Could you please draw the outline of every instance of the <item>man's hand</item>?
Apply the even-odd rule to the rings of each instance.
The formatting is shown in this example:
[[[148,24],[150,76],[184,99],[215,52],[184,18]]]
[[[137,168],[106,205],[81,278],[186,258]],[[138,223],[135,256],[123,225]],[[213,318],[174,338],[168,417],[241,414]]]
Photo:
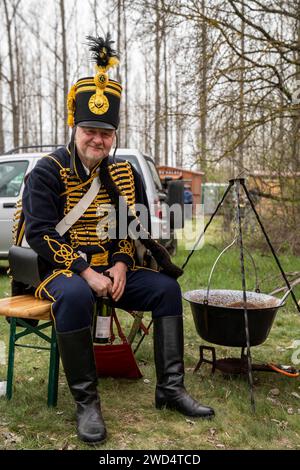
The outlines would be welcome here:
[[[111,294],[112,298],[114,301],[118,301],[121,297],[123,294],[126,284],[126,278],[127,266],[125,263],[121,262],[116,262],[116,263],[113,267],[108,270],[107,271],[113,279],[113,284]]]
[[[80,273],[81,277],[83,277],[91,288],[96,294],[99,297],[111,295],[112,297],[112,292],[113,286],[112,281],[107,277],[106,277],[102,274],[98,273],[91,268],[89,267]]]

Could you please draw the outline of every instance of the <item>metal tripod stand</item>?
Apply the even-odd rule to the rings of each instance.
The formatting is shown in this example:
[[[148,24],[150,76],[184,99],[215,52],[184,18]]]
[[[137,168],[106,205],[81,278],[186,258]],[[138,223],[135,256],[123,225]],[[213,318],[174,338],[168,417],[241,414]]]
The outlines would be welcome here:
[[[244,255],[243,236],[241,218],[241,188],[243,189],[257,220],[278,267],[287,286],[290,291],[299,313],[300,313],[300,307],[290,284],[278,258],[256,210],[245,183],[245,178],[238,178],[236,179],[230,179],[229,184],[224,194],[216,208],[187,258],[182,267],[183,271],[186,266],[209,226],[225,200],[227,196],[233,187],[235,189],[237,205],[236,210],[236,217],[238,229],[238,239],[240,251],[240,263],[243,295],[246,342],[248,378],[252,410],[255,411],[255,403],[253,389],[252,359],[251,356],[247,304],[246,283],[245,276]]]

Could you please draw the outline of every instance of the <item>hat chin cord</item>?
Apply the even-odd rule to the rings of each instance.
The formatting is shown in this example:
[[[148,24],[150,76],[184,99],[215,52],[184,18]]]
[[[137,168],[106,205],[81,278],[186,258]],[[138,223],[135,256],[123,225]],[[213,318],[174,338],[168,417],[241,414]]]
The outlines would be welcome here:
[[[71,137],[70,142],[70,174],[73,175],[74,173],[75,151],[76,153],[75,135],[77,127],[76,124],[72,129]]]
[[[117,130],[116,129],[115,138],[116,140],[115,147],[112,158],[113,163],[116,164],[116,159],[115,159],[117,148],[118,150],[118,146],[119,142]]]

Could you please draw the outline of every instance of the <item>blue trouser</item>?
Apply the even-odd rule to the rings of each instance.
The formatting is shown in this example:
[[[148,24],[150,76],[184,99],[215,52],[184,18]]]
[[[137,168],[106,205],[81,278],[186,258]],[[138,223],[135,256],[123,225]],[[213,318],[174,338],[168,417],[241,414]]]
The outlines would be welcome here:
[[[182,308],[181,291],[177,281],[163,274],[153,271],[145,269],[140,269],[133,271],[127,271],[127,277],[126,286],[123,294],[119,301],[115,303],[115,307],[127,310],[151,311],[154,318],[164,316],[177,316],[182,315]],[[81,276],[73,273],[71,277],[61,274],[45,285],[47,286],[41,291],[42,297],[54,300],[52,308],[55,319],[57,332],[63,332],[77,330],[88,326],[92,324],[95,295],[87,283]]]

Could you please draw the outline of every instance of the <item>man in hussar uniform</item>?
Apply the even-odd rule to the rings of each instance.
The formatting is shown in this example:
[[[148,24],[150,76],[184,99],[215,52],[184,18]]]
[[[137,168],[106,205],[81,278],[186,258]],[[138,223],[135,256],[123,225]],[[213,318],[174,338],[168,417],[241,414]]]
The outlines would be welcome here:
[[[23,198],[23,210],[27,243],[39,254],[42,283],[37,288],[36,295],[53,301],[52,313],[56,328],[58,345],[69,387],[77,406],[77,427],[79,439],[89,442],[102,442],[107,436],[100,406],[91,332],[95,296],[110,296],[117,307],[130,310],[152,311],[153,320],[154,352],[157,380],[155,402],[157,408],[165,407],[176,410],[187,416],[208,418],[214,415],[213,409],[200,404],[189,395],[184,386],[183,345],[183,329],[181,291],[176,279],[182,271],[172,264],[168,254],[149,234],[134,213],[134,203],[146,203],[146,195],[140,178],[128,162],[116,162],[108,156],[114,141],[119,122],[119,108],[122,89],[120,83],[108,78],[107,70],[118,63],[109,35],[106,39],[89,37],[89,45],[96,63],[96,73],[94,77],[81,78],[72,87],[68,96],[68,124],[73,128],[70,144],[41,159],[30,174],[26,183]],[[106,213],[98,209],[109,203],[118,209],[121,199],[129,211],[128,221],[134,221],[141,234],[141,242],[151,251],[159,266],[158,272],[138,266],[134,241],[129,237],[99,237],[99,225]],[[98,177],[101,185],[95,198],[88,208],[62,237],[57,230],[57,225],[76,205]]]

